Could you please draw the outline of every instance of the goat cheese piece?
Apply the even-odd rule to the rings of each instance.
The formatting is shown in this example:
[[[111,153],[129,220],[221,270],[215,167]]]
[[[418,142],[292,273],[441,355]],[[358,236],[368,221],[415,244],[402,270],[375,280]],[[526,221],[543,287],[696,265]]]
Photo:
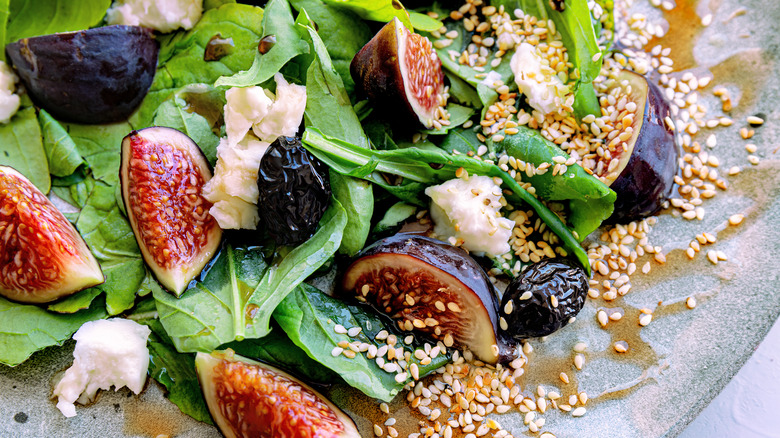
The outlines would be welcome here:
[[[117,0],[107,12],[107,24],[117,24],[149,27],[164,33],[168,33],[180,28],[191,29],[200,20],[203,10],[203,0]]]
[[[528,43],[520,43],[511,59],[510,65],[515,77],[515,81],[522,92],[526,96],[531,107],[546,115],[560,110],[570,94],[569,87],[563,83],[554,70],[547,66],[542,64],[542,58],[537,52],[536,47]]]
[[[4,62],[0,60],[0,124],[7,124],[18,109],[20,105],[20,97],[16,94],[14,94],[18,78],[10,67]]]

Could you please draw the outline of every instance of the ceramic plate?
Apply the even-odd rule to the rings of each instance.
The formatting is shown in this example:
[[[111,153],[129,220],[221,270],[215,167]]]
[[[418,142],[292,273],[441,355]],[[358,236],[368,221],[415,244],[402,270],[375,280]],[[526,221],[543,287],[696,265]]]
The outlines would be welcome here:
[[[559,436],[600,437],[608,436],[637,437],[676,436],[701,410],[743,365],[780,313],[780,226],[780,156],[777,152],[780,121],[779,47],[780,1],[703,0],[699,3],[680,0],[672,12],[636,4],[654,23],[670,23],[670,30],[660,43],[673,48],[674,77],[680,78],[685,71],[714,77],[710,85],[699,93],[699,102],[708,108],[708,118],[724,115],[719,98],[712,95],[715,87],[726,86],[735,107],[728,115],[735,121],[731,128],[704,129],[694,138],[704,145],[709,134],[716,134],[717,145],[708,150],[719,158],[719,173],[724,176],[733,165],[743,168],[739,175],[726,177],[730,187],[705,203],[704,220],[687,221],[668,213],[661,215],[650,235],[653,245],[661,245],[668,261],[663,265],[653,263],[651,274],[632,276],[633,289],[623,298],[610,303],[591,300],[575,322],[545,341],[535,340],[523,385],[529,394],[539,384],[558,387],[564,395],[584,391],[589,395],[586,415],[577,419],[557,411],[544,414],[547,422],[543,429]],[[71,363],[72,342],[64,348],[44,350],[17,368],[0,367],[0,437],[56,436],[60,437],[155,436],[207,437],[220,435],[216,430],[180,414],[163,396],[157,384],[151,383],[139,397],[126,390],[102,393],[95,405],[77,408],[78,417],[66,420],[49,400],[53,376]],[[330,395],[353,414],[365,437],[371,435],[371,421],[383,421],[371,400],[367,403],[348,389],[336,388]],[[607,330],[600,329],[595,316],[599,306],[621,308],[626,316]],[[718,237],[716,243],[705,247],[691,262],[684,253],[691,240],[704,231]],[[750,140],[741,139],[739,129],[747,126],[746,116],[761,114],[767,121]],[[496,417],[503,426],[518,436],[527,430],[519,414]],[[587,342],[586,363],[580,372],[572,366],[572,346],[578,342]],[[640,308],[655,309],[652,323],[641,329],[637,323]],[[394,407],[399,422],[417,424],[400,400]],[[713,265],[705,255],[708,250],[722,251],[729,259]],[[754,166],[748,162],[747,142],[755,144],[760,163]],[[613,342],[626,340],[630,350],[624,354],[614,353]],[[738,227],[728,226],[729,216],[742,213],[746,220]],[[683,302],[694,295],[699,306],[689,311]],[[565,370],[572,378],[567,386],[557,378]],[[707,14],[712,14],[712,24],[706,27],[699,24]]]

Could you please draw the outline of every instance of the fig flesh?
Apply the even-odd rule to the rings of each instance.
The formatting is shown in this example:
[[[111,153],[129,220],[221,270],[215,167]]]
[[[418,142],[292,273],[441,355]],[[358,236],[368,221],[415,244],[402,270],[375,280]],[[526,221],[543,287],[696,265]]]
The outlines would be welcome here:
[[[337,407],[309,386],[288,374],[268,365],[241,357],[230,350],[219,352],[197,353],[195,361],[199,380],[210,412],[220,430],[226,438],[248,437],[257,438],[301,438],[318,437],[323,438],[360,437],[354,422]]]
[[[120,172],[123,199],[129,221],[145,261],[162,285],[178,297],[217,252],[221,241],[222,231],[213,217],[209,214],[210,202],[205,199],[202,193],[203,187],[212,176],[208,163],[199,148],[188,136],[177,130],[164,127],[152,127],[133,132],[123,139]]]
[[[45,195],[41,192],[23,175],[10,167],[0,166],[0,295],[15,301],[27,303],[46,303],[104,282],[104,277],[99,265],[84,241],[73,226]]]
[[[512,360],[516,354],[514,342],[498,335],[498,301],[493,287],[482,268],[463,250],[432,238],[408,233],[401,233],[378,241],[364,250],[345,272],[342,282],[343,289],[356,297],[359,301],[368,303],[394,320],[402,330],[413,331],[443,342],[448,347],[467,348],[481,361],[493,364]]]
[[[91,124],[110,123],[126,119],[142,101],[150,87],[156,70],[158,46],[150,29],[134,26],[114,25],[67,33],[61,33],[21,39],[6,46],[6,53],[33,101],[60,120]]]
[[[607,185],[616,192],[617,198],[614,207],[614,212],[609,221],[623,223],[647,217],[659,211],[671,194],[677,169],[680,151],[671,127],[667,125],[666,119],[671,117],[670,107],[659,88],[641,75],[627,70],[622,70],[609,92],[615,91],[627,96],[629,102],[636,104],[636,110],[633,117],[633,123],[623,129],[625,133],[629,126],[632,130],[631,138],[617,145],[611,156],[619,158],[619,164],[610,171],[609,166],[604,166],[603,176]]]
[[[359,94],[368,98],[374,108],[392,116],[391,120],[410,123],[414,126],[421,126],[428,129],[432,128],[437,117],[437,112],[445,106],[444,76],[442,70],[441,63],[427,38],[410,31],[395,17],[391,22],[387,23],[354,57],[350,66],[350,72]]]

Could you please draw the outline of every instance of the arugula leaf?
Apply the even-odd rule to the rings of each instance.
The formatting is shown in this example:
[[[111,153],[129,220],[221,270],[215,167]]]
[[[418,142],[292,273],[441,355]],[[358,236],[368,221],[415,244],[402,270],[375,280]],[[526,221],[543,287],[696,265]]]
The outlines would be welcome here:
[[[0,363],[11,366],[15,366],[23,362],[35,352],[49,346],[62,345],[85,322],[106,318],[105,306],[102,300],[96,300],[89,309],[84,310],[71,314],[60,314],[49,312],[39,306],[14,303],[0,297]]]
[[[330,353],[342,341],[350,342],[355,341],[377,344],[375,337],[378,332],[387,327],[377,315],[368,313],[364,309],[330,297],[308,284],[302,284],[283,301],[274,312],[274,318],[297,346],[303,349],[309,356],[337,373],[351,386],[372,397],[390,402],[400,390],[405,386],[406,382],[396,382],[394,373],[388,373],[379,367],[375,361],[360,353],[351,359],[341,355],[335,357]],[[336,323],[348,328],[360,326],[363,330],[356,336],[351,338],[346,334],[338,334],[333,330]],[[425,368],[421,368],[421,375],[441,366],[449,360],[446,356],[439,356]]]
[[[382,151],[378,150],[365,150],[340,140],[327,137],[315,129],[307,128],[302,137],[302,141],[309,151],[338,172],[363,177],[373,182],[381,181],[382,177],[377,175],[377,171],[402,177],[420,184],[414,188],[421,192],[426,186],[455,178],[455,172],[462,167],[471,174],[483,175],[500,178],[511,194],[504,195],[512,203],[524,202],[533,208],[540,217],[561,240],[564,246],[576,256],[588,273],[590,273],[590,264],[585,251],[572,233],[559,216],[550,210],[545,204],[522,188],[517,181],[495,164],[463,155],[451,155],[440,149],[426,149],[412,148]],[[373,164],[372,168],[363,167],[370,163]]]
[[[340,76],[334,69],[323,41],[311,26],[305,27],[313,48],[314,59],[307,71],[306,80],[307,101],[304,114],[306,125],[315,127],[329,135],[340,138],[365,148],[369,148],[369,141],[352,106]],[[330,172],[330,182],[333,195],[347,211],[347,223],[339,252],[352,256],[363,248],[369,233],[374,204],[373,194],[371,185],[364,181]]]
[[[111,4],[111,0],[82,0],[78,1],[58,0],[10,0],[10,15],[7,29],[6,38],[1,42],[6,43],[15,41],[21,38],[87,29],[100,23]]]
[[[69,136],[65,128],[44,109],[39,109],[38,119],[42,130],[43,138],[43,144],[47,157],[49,168],[52,175],[60,177],[65,177],[74,173],[78,167],[85,163],[84,160],[78,152],[75,142]]]
[[[0,125],[0,164],[12,167],[24,175],[40,190],[44,193],[48,193],[51,185],[48,163],[42,140],[42,136],[34,107],[28,107],[17,112],[8,124]]]
[[[176,129],[188,135],[198,146],[204,154],[208,162],[213,166],[216,162],[216,150],[219,143],[219,137],[212,130],[211,126],[206,118],[197,113],[185,110],[187,104],[184,99],[176,96],[171,99],[163,102],[157,110],[153,121],[153,125],[158,126],[164,126]]]
[[[96,182],[93,187],[79,216],[76,225],[94,255],[100,264],[106,279],[105,283],[95,287],[106,293],[106,307],[110,315],[116,315],[132,307],[137,293],[144,283],[147,276],[147,271],[131,227],[119,208],[115,192],[115,187]]]
[[[346,219],[343,209],[335,201],[321,221],[319,229],[312,238],[285,255],[270,267],[262,247],[235,247],[228,245],[216,256],[211,267],[186,291],[178,298],[160,289],[152,290],[161,321],[177,350],[181,352],[211,351],[223,344],[247,338],[261,338],[270,332],[269,323],[274,307],[301,282],[315,271],[333,255],[339,246]]]
[[[200,83],[210,84],[222,76],[227,76],[249,68],[252,64],[258,43],[262,35],[263,10],[258,7],[243,4],[227,3],[213,9],[207,10],[193,29],[174,33],[162,40],[158,60],[158,69],[149,91],[138,109],[130,118],[130,123],[137,129],[149,126],[158,107],[178,90],[186,85]],[[235,47],[233,51],[217,61],[203,62],[205,49],[210,39],[216,34],[220,34],[224,38],[232,38]]]
[[[245,87],[260,84],[269,80],[286,64],[295,57],[309,52],[309,45],[300,36],[297,30],[290,6],[286,0],[270,0],[265,7],[262,27],[263,31],[263,37],[272,36],[276,37],[276,42],[267,53],[262,54],[255,50],[254,60],[250,70],[242,71],[231,76],[224,76],[217,79],[215,86]]]
[[[356,14],[365,20],[377,21],[385,23],[390,21],[394,18],[398,18],[410,31],[414,30],[408,13],[401,3],[397,0],[323,0],[323,2],[337,7],[346,9]]]
[[[550,172],[530,177],[524,172],[519,172],[524,182],[531,182],[538,196],[549,201],[569,201],[568,220],[581,241],[611,215],[616,197],[615,192],[584,170],[580,165],[567,166],[567,172],[554,175]],[[553,163],[553,157],[570,157],[556,145],[548,140],[538,131],[522,126],[516,135],[507,135],[499,145],[509,155],[538,166],[544,163]]]

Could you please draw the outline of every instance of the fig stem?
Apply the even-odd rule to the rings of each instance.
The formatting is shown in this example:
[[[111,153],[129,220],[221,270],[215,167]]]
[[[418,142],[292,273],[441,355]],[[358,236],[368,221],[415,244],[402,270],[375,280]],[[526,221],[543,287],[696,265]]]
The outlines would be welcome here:
[[[542,202],[524,189],[506,172],[496,165],[464,155],[451,155],[442,150],[425,150],[417,148],[411,148],[392,150],[372,150],[361,148],[339,139],[327,136],[315,128],[307,127],[302,136],[302,143],[314,155],[339,173],[372,181],[374,172],[378,171],[400,176],[419,183],[432,184],[455,178],[458,169],[463,168],[471,174],[483,175],[500,178],[511,193],[506,195],[514,204],[523,201],[532,207],[552,231],[559,236],[567,249],[573,253],[590,276],[590,264],[586,252],[564,222]],[[435,170],[430,164],[442,165]]]

